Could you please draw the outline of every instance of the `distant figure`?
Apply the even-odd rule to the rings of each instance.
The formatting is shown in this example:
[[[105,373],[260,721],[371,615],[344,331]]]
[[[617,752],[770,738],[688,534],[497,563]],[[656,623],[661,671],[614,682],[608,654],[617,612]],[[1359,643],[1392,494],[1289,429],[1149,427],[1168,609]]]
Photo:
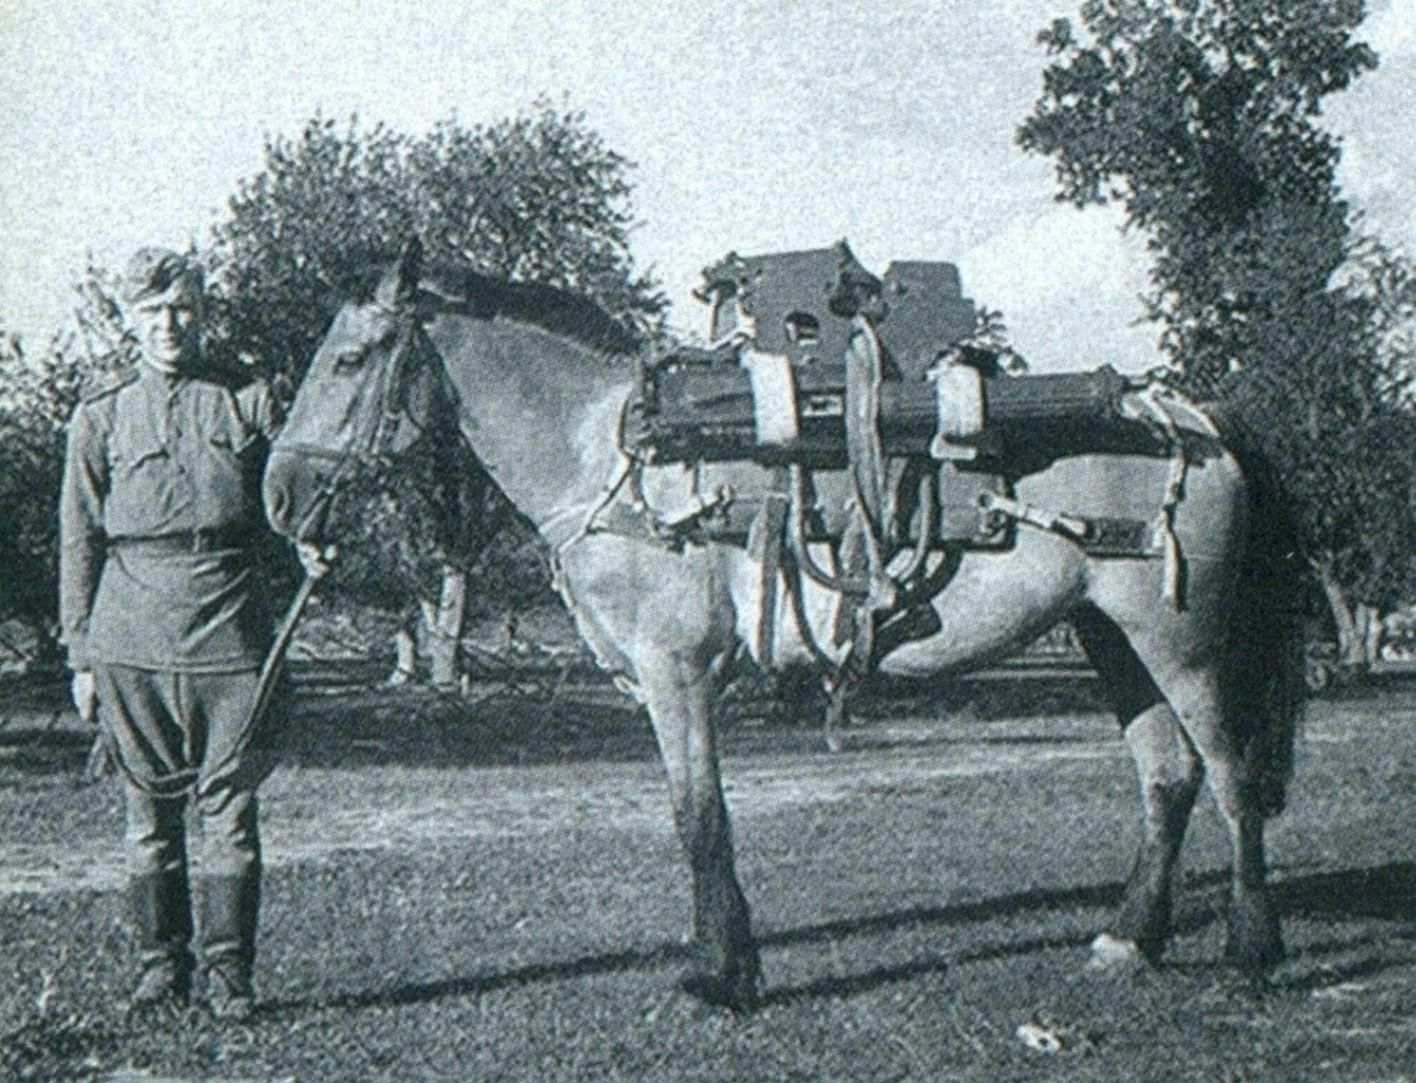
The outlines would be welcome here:
[[[246,725],[273,625],[253,580],[254,548],[267,530],[259,489],[269,443],[279,426],[275,404],[265,381],[208,367],[201,350],[203,271],[195,262],[174,252],[146,247],[133,257],[121,293],[140,345],[141,363],[131,378],[80,403],[70,423],[61,506],[61,617],[79,715],[104,726],[125,790],[130,903],[141,967],[129,1011],[177,1011],[188,1005],[199,956],[206,1004],[218,1018],[246,1018],[253,1008],[252,976],[261,873],[255,788],[273,766],[267,733]],[[185,816],[192,806],[200,843],[194,917]]]

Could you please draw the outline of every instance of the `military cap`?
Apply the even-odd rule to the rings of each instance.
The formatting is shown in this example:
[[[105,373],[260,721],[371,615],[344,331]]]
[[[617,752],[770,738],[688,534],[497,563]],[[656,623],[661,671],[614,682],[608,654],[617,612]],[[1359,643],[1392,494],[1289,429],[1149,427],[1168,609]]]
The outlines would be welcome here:
[[[171,250],[157,247],[146,247],[137,251],[130,261],[123,277],[122,298],[128,304],[164,294],[180,284],[198,295],[202,292],[204,277],[202,267],[193,259]]]

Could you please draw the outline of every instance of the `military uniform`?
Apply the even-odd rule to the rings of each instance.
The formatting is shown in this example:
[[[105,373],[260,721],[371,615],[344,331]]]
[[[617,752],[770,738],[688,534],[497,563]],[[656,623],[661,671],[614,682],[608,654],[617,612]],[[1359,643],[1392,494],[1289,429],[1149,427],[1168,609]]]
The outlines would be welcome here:
[[[71,419],[61,505],[61,621],[72,668],[93,671],[100,715],[125,787],[130,895],[143,973],[139,996],[185,1000],[193,967],[194,924],[200,929],[200,954],[208,980],[249,1007],[261,872],[255,790],[270,765],[263,737],[245,731],[261,665],[270,642],[273,620],[253,580],[255,552],[267,529],[260,499],[261,474],[279,419],[266,383],[223,378],[189,362],[172,372],[144,363],[127,382],[82,402]],[[193,922],[184,816],[190,802],[200,825],[199,921]]]

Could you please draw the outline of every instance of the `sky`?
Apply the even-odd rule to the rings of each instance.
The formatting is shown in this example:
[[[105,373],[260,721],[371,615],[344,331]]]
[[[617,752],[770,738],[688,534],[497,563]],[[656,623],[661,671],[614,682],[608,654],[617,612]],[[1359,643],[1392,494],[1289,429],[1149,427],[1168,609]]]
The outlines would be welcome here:
[[[1077,0],[659,0],[654,5],[611,0],[360,0],[0,0],[0,327],[39,341],[62,326],[87,259],[115,269],[141,244],[202,245],[240,179],[259,172],[264,138],[295,135],[315,113],[419,133],[452,114],[463,124],[492,122],[530,107],[540,94],[582,111],[611,147],[635,162],[635,259],[660,279],[673,304],[672,323],[701,330],[703,311],[689,295],[701,268],[726,254],[827,246],[844,236],[864,263],[879,271],[894,259],[945,259],[960,265],[967,296],[1004,314],[1016,345],[1039,371],[1110,363],[1140,369],[1157,362],[1154,329],[1140,322],[1147,261],[1141,237],[1124,235],[1116,212],[1056,204],[1051,162],[1021,153],[1012,135],[1038,95],[1045,56],[1034,37],[1054,17],[1076,14]],[[1382,54],[1382,67],[1330,102],[1324,121],[1344,140],[1340,182],[1371,228],[1416,254],[1416,140],[1410,121],[1416,90],[1416,0],[1371,0],[1362,36]]]

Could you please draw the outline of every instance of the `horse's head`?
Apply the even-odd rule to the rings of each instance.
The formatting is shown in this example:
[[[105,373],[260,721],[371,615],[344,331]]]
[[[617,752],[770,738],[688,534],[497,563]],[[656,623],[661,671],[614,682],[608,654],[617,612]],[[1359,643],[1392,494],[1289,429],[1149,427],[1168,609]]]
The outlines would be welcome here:
[[[273,446],[264,481],[265,503],[274,529],[298,541],[318,541],[332,497],[342,484],[352,479],[361,463],[394,460],[447,417],[450,400],[442,365],[424,330],[418,283],[421,269],[421,245],[412,240],[369,297],[344,304],[317,350],[282,429]]]

